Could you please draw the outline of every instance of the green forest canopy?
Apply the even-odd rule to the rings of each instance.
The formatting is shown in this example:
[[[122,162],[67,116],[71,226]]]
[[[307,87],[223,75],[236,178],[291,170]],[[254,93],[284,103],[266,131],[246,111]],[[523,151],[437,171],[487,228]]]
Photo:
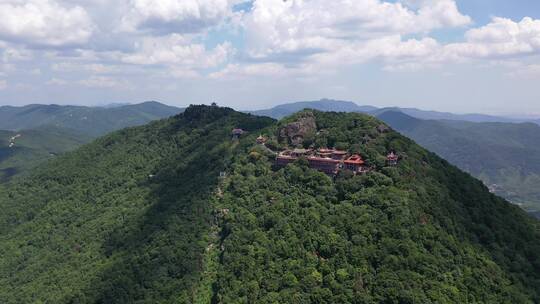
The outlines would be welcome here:
[[[273,167],[273,156],[254,142],[259,133],[270,137],[269,145],[281,146],[276,137],[281,127],[297,118],[293,116],[279,122],[218,107],[192,106],[180,115],[144,126],[116,132],[39,168],[28,178],[15,180],[0,189],[0,302],[5,303],[310,303],[534,303],[540,301],[540,227],[519,208],[489,193],[482,183],[395,132],[382,133],[376,130],[381,122],[365,115],[314,112],[318,133],[304,144],[336,146],[360,153],[377,169],[368,175],[356,176],[344,172],[334,179],[311,169],[301,160],[282,169]],[[388,150],[398,151],[403,158],[397,168],[385,167],[385,156]],[[249,132],[238,141],[231,141],[230,132],[236,126]],[[221,171],[229,172],[225,178],[219,178]]]

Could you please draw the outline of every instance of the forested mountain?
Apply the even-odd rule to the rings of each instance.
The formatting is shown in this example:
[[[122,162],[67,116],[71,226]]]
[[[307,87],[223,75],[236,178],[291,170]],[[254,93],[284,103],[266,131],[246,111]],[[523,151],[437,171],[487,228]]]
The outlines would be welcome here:
[[[94,107],[43,105],[31,105],[23,107],[12,107],[8,106],[0,107],[0,182],[4,182],[14,176],[25,172],[39,164],[60,154],[72,150],[96,138],[112,131],[132,126],[142,125],[151,121],[168,117],[180,113],[182,109],[169,106],[155,102],[147,102],[139,104],[108,107]]]
[[[140,104],[119,106],[120,107],[95,107],[73,106],[47,105],[31,105],[20,107],[4,106],[0,107],[0,130],[14,130],[33,129],[45,126],[50,126],[79,132],[88,136],[95,137],[101,136],[109,132],[123,128],[133,126],[142,125],[156,119],[160,119],[180,113],[182,109],[165,105],[157,102],[145,102]]]
[[[178,116],[113,133],[36,169],[28,178],[0,186],[0,303],[403,303],[538,303],[540,299],[540,223],[530,218],[519,208],[490,193],[482,183],[404,137],[386,128],[375,118],[355,113],[302,112],[279,122],[218,107],[192,106]],[[316,129],[305,134],[304,146],[337,146],[362,155],[373,170],[368,174],[356,176],[345,170],[334,179],[310,168],[304,158],[284,168],[275,168],[273,151],[285,148],[290,140],[283,138],[283,128],[299,125],[300,118],[308,114],[315,119]],[[401,158],[397,167],[386,167],[386,153],[394,149]],[[238,141],[230,140],[233,127],[247,131]],[[268,138],[266,147],[254,143],[259,133]]]
[[[414,118],[400,112],[388,111],[378,116],[397,130],[413,139],[426,148],[438,154],[457,166],[479,178],[489,185],[495,193],[521,205],[526,209],[540,211],[540,126],[530,123],[515,124],[511,123],[473,123],[462,121],[448,121],[422,120]]]

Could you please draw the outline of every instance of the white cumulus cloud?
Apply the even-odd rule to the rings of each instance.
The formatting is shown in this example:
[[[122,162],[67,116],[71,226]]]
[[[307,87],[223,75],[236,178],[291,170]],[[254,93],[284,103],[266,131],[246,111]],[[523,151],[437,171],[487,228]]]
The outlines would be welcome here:
[[[0,0],[0,75],[12,84],[14,75],[40,70],[52,85],[72,85],[103,88],[130,87],[124,80],[136,82],[141,75],[161,78],[240,79],[263,77],[281,79],[289,78],[294,79],[331,75],[360,64],[372,63],[387,71],[408,71],[434,67],[443,67],[462,62],[473,62],[482,65],[506,61],[527,61],[530,67],[520,66],[520,75],[537,75],[537,62],[540,57],[540,21],[529,17],[518,20],[495,17],[487,24],[473,27],[472,19],[460,11],[454,0],[254,0],[241,11],[233,9],[234,5],[251,1],[245,0]],[[452,36],[457,28],[462,32],[462,38],[450,43],[439,41],[434,31],[453,29]],[[504,67],[510,70],[519,67]]]
[[[13,0],[5,0],[0,3],[0,40],[4,40],[34,46],[59,47],[69,45],[80,45],[86,43],[91,36],[94,29],[91,19],[85,9],[79,6],[64,6],[53,0],[29,0],[25,1]]]
[[[224,43],[217,46],[213,49],[209,50],[202,44],[194,43],[180,34],[172,34],[172,35],[161,37],[147,37],[137,44],[136,51],[130,54],[126,54],[122,57],[122,61],[126,63],[142,65],[160,65],[183,66],[187,68],[208,68],[217,66],[225,62],[234,51],[230,43]]]
[[[345,44],[357,41],[366,41],[388,36],[428,33],[438,28],[455,27],[471,24],[471,18],[460,13],[454,0],[441,0],[427,1],[420,4],[418,9],[414,10],[400,3],[393,3],[376,0],[336,0],[332,1],[320,0],[294,0],[288,1],[256,0],[253,5],[253,11],[244,18],[244,26],[247,33],[249,52],[253,57],[260,58],[285,54],[309,55],[313,53],[331,51]]]
[[[524,17],[521,21],[517,22],[510,19],[495,17],[492,22],[482,27],[469,30],[465,35],[466,42],[447,45],[446,52],[452,56],[479,58],[503,56],[511,56],[533,54],[540,54],[540,20],[536,20],[529,17]]]
[[[191,33],[198,32],[209,27],[219,24],[225,17],[231,13],[232,5],[237,1],[223,0],[130,0],[130,11],[122,18],[122,29],[130,31],[144,30],[148,30],[160,33]]]

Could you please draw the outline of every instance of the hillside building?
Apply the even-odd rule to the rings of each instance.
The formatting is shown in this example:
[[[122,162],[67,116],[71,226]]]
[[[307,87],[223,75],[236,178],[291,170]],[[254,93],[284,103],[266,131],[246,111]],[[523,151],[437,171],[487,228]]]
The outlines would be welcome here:
[[[291,155],[281,154],[279,154],[276,159],[276,165],[280,167],[284,167],[298,159],[298,158]]]
[[[335,150],[333,150],[332,153],[332,159],[339,160],[344,160],[348,153],[347,151]]]
[[[279,153],[276,159],[276,166],[283,167],[295,161],[301,157],[305,157],[307,160],[310,167],[329,175],[335,175],[342,169],[347,169],[352,171],[356,174],[360,174],[368,172],[368,170],[365,166],[365,162],[360,155],[355,154],[347,158],[348,153],[345,151],[322,148],[316,151],[309,149],[301,149],[287,150]]]
[[[341,161],[330,158],[325,158],[314,156],[310,157],[308,157],[308,160],[310,168],[312,168],[327,174],[330,175],[335,175],[338,173],[340,166]]]
[[[399,158],[397,154],[394,153],[394,151],[391,151],[387,156],[387,164],[390,166],[394,166],[398,165]]]
[[[365,165],[365,162],[360,155],[356,154],[354,154],[348,158],[343,162],[344,164],[344,168],[352,171],[355,173],[362,173],[367,172],[367,169]]]

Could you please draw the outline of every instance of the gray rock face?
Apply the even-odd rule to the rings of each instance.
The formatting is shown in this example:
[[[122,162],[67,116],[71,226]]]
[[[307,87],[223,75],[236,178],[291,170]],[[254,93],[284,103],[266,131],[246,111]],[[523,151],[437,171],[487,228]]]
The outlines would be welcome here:
[[[317,129],[316,121],[314,115],[310,112],[306,112],[296,121],[288,124],[280,130],[280,140],[287,140],[291,144],[295,146],[301,145],[306,137],[312,135],[316,133]]]
[[[385,125],[382,124],[377,127],[377,131],[380,133],[388,133],[390,130],[390,128]]]

